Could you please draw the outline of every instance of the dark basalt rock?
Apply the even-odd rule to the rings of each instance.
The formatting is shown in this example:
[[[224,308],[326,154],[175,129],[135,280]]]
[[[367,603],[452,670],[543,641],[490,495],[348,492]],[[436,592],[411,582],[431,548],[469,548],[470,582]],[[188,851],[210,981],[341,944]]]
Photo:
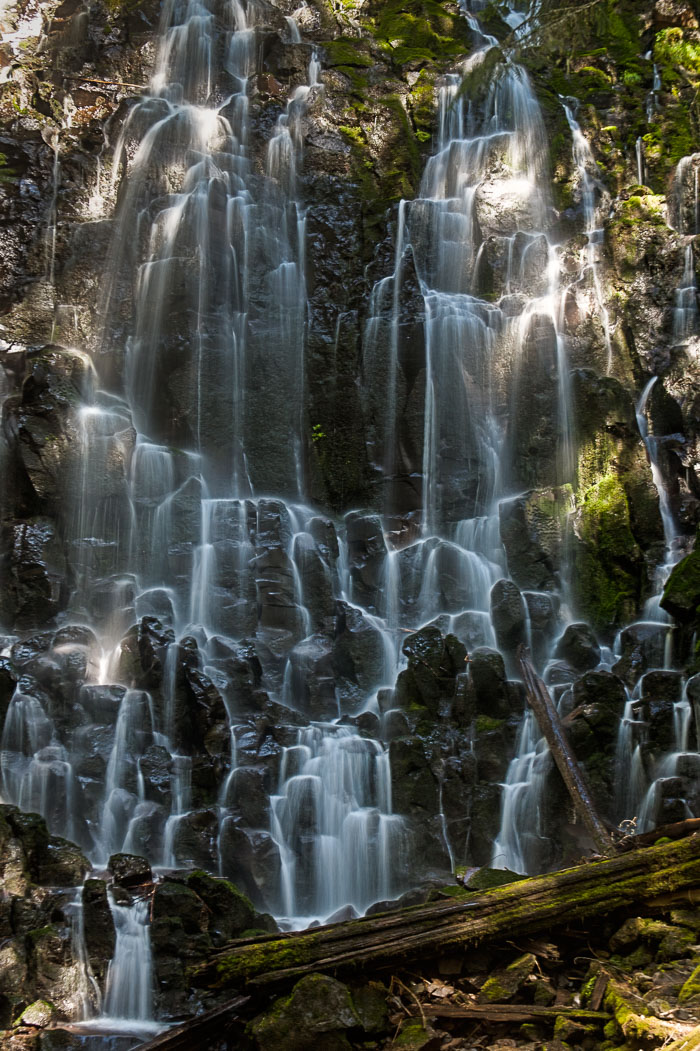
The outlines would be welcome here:
[[[83,885],[82,900],[85,942],[91,968],[96,978],[101,981],[105,978],[108,965],[113,956],[116,942],[116,936],[107,894],[107,885],[102,879],[87,879]]]
[[[512,581],[503,579],[496,582],[492,587],[490,596],[491,614],[495,633],[500,647],[511,654],[519,644],[526,641],[527,614],[524,601],[519,589]]]
[[[600,648],[591,627],[584,623],[576,623],[568,626],[557,644],[555,651],[555,656],[566,661],[579,671],[583,671],[595,668],[600,660]]]
[[[127,888],[152,882],[152,874],[150,864],[145,858],[135,855],[123,853],[118,853],[109,858],[108,867],[115,885]]]

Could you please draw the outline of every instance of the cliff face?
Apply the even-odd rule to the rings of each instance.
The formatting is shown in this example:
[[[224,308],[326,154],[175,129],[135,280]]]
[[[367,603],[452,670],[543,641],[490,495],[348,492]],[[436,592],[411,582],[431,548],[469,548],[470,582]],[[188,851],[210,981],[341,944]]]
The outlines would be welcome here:
[[[3,799],[44,815],[52,833],[73,838],[97,865],[121,849],[169,867],[206,869],[234,879],[260,908],[308,920],[350,903],[358,910],[465,863],[546,869],[577,848],[561,787],[526,718],[513,664],[517,644],[526,641],[565,711],[578,711],[570,735],[607,818],[656,822],[698,811],[693,725],[698,692],[692,648],[700,601],[693,539],[700,520],[700,381],[695,259],[700,228],[697,90],[700,85],[700,14],[696,4],[669,1],[523,4],[413,2],[197,5],[69,1],[7,8],[0,54],[0,301],[2,305],[2,624]]]

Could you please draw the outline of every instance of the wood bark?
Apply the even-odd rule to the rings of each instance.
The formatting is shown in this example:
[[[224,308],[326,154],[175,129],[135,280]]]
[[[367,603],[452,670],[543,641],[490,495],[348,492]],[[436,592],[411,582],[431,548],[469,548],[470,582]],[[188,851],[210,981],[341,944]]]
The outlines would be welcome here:
[[[232,1030],[238,1028],[237,1012],[247,1004],[250,998],[242,995],[220,1007],[185,1022],[160,1034],[149,1042],[139,1045],[139,1051],[191,1051],[195,1048],[211,1047],[216,1041],[233,1035]],[[241,1027],[246,1024],[241,1022]]]
[[[196,984],[213,988],[238,988],[253,992],[287,983],[315,970],[339,975],[370,966],[378,969],[449,952],[468,950],[487,940],[510,939],[566,926],[572,922],[604,914],[700,886],[700,835],[687,839],[622,854],[555,873],[516,882],[464,900],[449,900],[332,925],[315,930],[237,942],[213,956],[193,977]]]
[[[615,853],[616,847],[608,829],[598,814],[584,774],[571,748],[565,731],[553,701],[546,686],[536,673],[522,646],[517,656],[526,690],[527,701],[534,713],[570,796],[576,812],[587,830],[600,854],[607,855]]]
[[[606,1012],[561,1006],[550,1007],[527,1004],[442,1005],[426,1003],[421,1005],[423,1016],[430,1018],[445,1018],[467,1020],[481,1020],[493,1023],[506,1022],[522,1022],[544,1020],[555,1021],[559,1016],[583,1022],[609,1022],[613,1016]]]

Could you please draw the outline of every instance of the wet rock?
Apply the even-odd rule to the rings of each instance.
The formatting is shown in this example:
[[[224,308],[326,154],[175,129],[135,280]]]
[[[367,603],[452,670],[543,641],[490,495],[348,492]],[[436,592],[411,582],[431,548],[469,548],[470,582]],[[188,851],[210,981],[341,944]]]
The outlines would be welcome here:
[[[283,548],[272,547],[263,550],[255,559],[255,579],[259,612],[259,623],[262,628],[285,630],[297,639],[304,636],[304,615],[297,603],[294,566]]]
[[[126,853],[119,853],[111,856],[108,863],[108,868],[116,885],[127,888],[152,882],[152,874],[149,862],[143,857]]]
[[[79,1009],[80,965],[73,955],[70,930],[52,924],[29,932],[27,937],[28,959],[29,966],[34,976],[34,987],[36,998],[49,1000],[53,1003],[62,1018],[70,1018]]]
[[[268,831],[246,829],[234,821],[226,821],[222,828],[221,841],[222,870],[224,875],[229,878],[244,891],[258,908],[277,910],[277,888],[280,884],[281,866],[279,851]]]
[[[380,591],[384,584],[384,568],[387,551],[380,519],[376,516],[364,514],[360,512],[352,512],[346,516],[346,536],[348,548],[349,567],[353,585],[353,592],[360,604],[374,612],[378,612],[381,606]]]
[[[49,623],[64,608],[68,596],[66,555],[55,522],[46,517],[37,517],[13,523],[11,535],[8,539],[9,561],[0,607],[4,619],[20,628],[42,626]]]
[[[536,664],[544,663],[550,652],[552,639],[557,630],[560,601],[558,595],[552,593],[525,591],[523,595],[527,608],[530,625],[530,633],[533,658]]]
[[[207,810],[190,811],[178,819],[173,835],[173,851],[178,867],[215,869],[217,865],[218,815],[212,808]]]
[[[306,532],[295,536],[293,556],[299,572],[301,583],[301,595],[302,603],[309,613],[314,627],[319,629],[334,615],[335,603],[330,569],[322,557],[312,536]]]
[[[108,900],[106,882],[98,879],[87,879],[83,885],[82,898],[84,932],[86,949],[93,972],[98,980],[104,980],[108,965],[114,954],[116,938],[112,916]]]
[[[689,701],[694,704],[700,703],[700,674],[696,674],[689,679],[686,684],[686,693]]]
[[[160,686],[163,676],[163,669],[168,647],[176,640],[172,628],[166,627],[154,616],[144,616],[141,620],[139,627],[138,644],[139,654],[143,676],[142,685],[147,689],[152,689]]]
[[[76,845],[58,837],[51,837],[42,855],[38,869],[38,877],[41,882],[51,886],[60,887],[73,887],[81,884],[86,874],[91,868],[90,864],[81,851]]]
[[[270,923],[269,917],[263,917],[256,913],[251,901],[230,881],[213,877],[200,870],[192,873],[187,877],[187,884],[204,902],[208,911],[207,927],[216,944],[221,944],[240,935],[246,930],[263,928],[272,932],[278,930],[274,921]]]
[[[382,722],[381,737],[384,741],[389,742],[401,737],[408,736],[410,732],[409,724],[405,714],[401,711],[397,709],[391,709],[383,715]]]
[[[143,780],[146,799],[164,806],[169,806],[171,795],[171,781],[173,769],[172,759],[167,749],[160,745],[150,745],[140,759],[139,767]]]
[[[336,621],[334,655],[334,664],[337,675],[356,684],[363,690],[369,690],[382,678],[385,656],[383,641],[379,632],[359,610],[343,602],[337,602],[336,607]]]
[[[322,1046],[328,1051],[339,1051],[351,1047],[344,1031],[361,1027],[361,1022],[347,987],[334,979],[320,974],[312,974],[303,978],[296,984],[288,997],[276,1000],[268,1012],[255,1018],[250,1027],[260,1051],[278,1051],[282,1047],[291,1051],[303,1051],[310,1046]]]
[[[270,789],[268,773],[263,767],[242,766],[234,770],[228,786],[226,805],[231,808],[234,815],[238,816],[247,828],[264,828],[268,826],[270,804],[269,799]]]
[[[534,490],[499,503],[500,536],[506,550],[509,573],[516,584],[521,588],[539,591],[549,591],[558,586],[565,526],[572,499],[571,490],[564,488]]]
[[[641,679],[641,695],[643,699],[650,697],[661,699],[674,703],[681,700],[683,685],[683,675],[678,671],[656,670],[646,673]]]
[[[506,672],[504,660],[498,651],[483,647],[475,650],[470,654],[469,669],[469,677],[473,686],[477,713],[495,718],[507,718],[510,714],[510,708],[506,686]]]
[[[303,640],[294,647],[289,656],[291,675],[291,688],[295,706],[312,720],[328,720],[337,717],[338,709],[335,687],[334,658],[336,648],[331,640],[325,635],[315,634]]]
[[[496,636],[500,647],[510,652],[514,651],[520,643],[524,643],[526,639],[527,616],[524,602],[519,589],[512,581],[503,579],[496,582],[491,589],[490,597],[491,615]]]
[[[0,981],[4,996],[19,999],[26,995],[27,985],[27,963],[26,952],[22,938],[4,938],[0,948]]]
[[[95,723],[103,723],[114,724],[122,701],[126,691],[125,687],[116,685],[96,685],[90,684],[82,686],[79,697],[81,705]]]
[[[90,378],[90,363],[87,355],[54,345],[48,345],[29,361],[28,373],[23,384],[21,401],[16,411],[18,446],[20,457],[36,495],[47,502],[48,506],[57,507],[65,493],[67,482],[71,481],[71,473],[77,471],[76,456],[80,449],[80,430],[77,415],[81,400],[87,395]]]
[[[431,769],[421,741],[417,738],[401,738],[391,742],[389,750],[392,776],[392,796],[396,811],[400,813],[408,813],[414,816],[420,812],[426,820],[439,811],[439,788],[438,783]]]
[[[665,586],[661,602],[661,607],[682,623],[694,623],[700,615],[700,551],[694,551],[675,566]]]
[[[666,642],[669,630],[668,626],[643,622],[630,625],[621,632],[619,641],[621,657],[612,669],[630,688],[634,686],[641,675],[652,667],[663,667]]]
[[[189,935],[200,934],[207,931],[208,921],[208,911],[204,902],[191,888],[180,883],[171,881],[167,879],[157,884],[153,898],[152,915],[154,921],[163,917],[177,917],[182,924],[184,932]]]
[[[565,660],[573,667],[580,671],[596,668],[600,660],[600,648],[591,627],[584,623],[575,623],[568,626],[557,644],[555,651],[555,657]]]

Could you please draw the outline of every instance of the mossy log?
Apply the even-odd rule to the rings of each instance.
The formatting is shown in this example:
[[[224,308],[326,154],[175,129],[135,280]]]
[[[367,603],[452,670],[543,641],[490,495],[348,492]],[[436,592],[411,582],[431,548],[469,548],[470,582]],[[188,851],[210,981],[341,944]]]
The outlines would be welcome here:
[[[548,1007],[532,1004],[477,1004],[467,1006],[422,1004],[422,1015],[431,1018],[440,1018],[460,1020],[481,1020],[492,1023],[509,1022],[533,1022],[545,1020],[552,1022],[561,1017],[585,1023],[602,1024],[609,1022],[613,1016],[606,1012],[559,1006]]]
[[[601,915],[700,886],[700,835],[683,840],[659,845],[503,886],[472,897],[465,889],[463,899],[444,901],[331,925],[319,929],[256,940],[240,940],[216,954],[192,976],[194,983],[203,987],[244,989],[251,993],[284,984],[315,970],[338,975],[370,967],[380,969],[404,962],[472,948],[484,942],[533,934]]]
[[[214,1009],[167,1030],[145,1044],[139,1045],[139,1051],[191,1051],[195,1047],[204,1048],[211,1046],[212,1042],[242,1036],[245,1023],[238,1018],[238,1011],[246,1005],[250,998],[242,995],[220,1007]]]
[[[598,814],[583,772],[569,744],[567,736],[546,685],[537,675],[522,646],[517,656],[526,690],[527,702],[532,709],[569,794],[576,812],[600,854],[611,854],[616,849],[608,829]]]

